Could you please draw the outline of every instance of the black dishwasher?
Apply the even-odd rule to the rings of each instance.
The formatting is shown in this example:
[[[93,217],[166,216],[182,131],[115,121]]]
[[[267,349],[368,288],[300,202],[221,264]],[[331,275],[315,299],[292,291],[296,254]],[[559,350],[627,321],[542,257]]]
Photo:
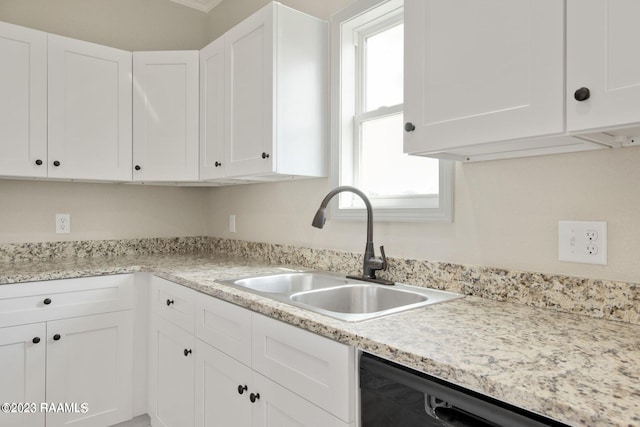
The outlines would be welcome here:
[[[564,427],[568,426],[539,415],[460,387],[428,375],[402,366],[363,352],[360,359],[361,427],[519,427],[538,427],[543,426]]]

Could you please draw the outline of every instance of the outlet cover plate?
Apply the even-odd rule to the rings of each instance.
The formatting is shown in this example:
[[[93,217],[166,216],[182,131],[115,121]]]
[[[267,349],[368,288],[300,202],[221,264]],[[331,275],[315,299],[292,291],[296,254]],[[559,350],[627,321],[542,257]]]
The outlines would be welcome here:
[[[70,222],[70,214],[55,214],[55,230],[56,234],[68,234],[71,232],[70,227],[71,227]]]
[[[591,264],[607,265],[607,223],[603,221],[559,221],[559,260],[562,261]]]

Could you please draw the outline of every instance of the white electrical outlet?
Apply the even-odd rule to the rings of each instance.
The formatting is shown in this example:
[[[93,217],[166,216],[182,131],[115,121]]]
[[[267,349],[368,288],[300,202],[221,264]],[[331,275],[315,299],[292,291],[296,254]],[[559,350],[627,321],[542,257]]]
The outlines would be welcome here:
[[[236,216],[235,214],[231,214],[229,217],[229,232],[235,233],[236,231]]]
[[[70,214],[55,214],[55,228],[56,234],[68,234],[71,232],[70,228]]]
[[[582,263],[607,265],[607,223],[599,221],[559,221],[559,260],[564,261]]]

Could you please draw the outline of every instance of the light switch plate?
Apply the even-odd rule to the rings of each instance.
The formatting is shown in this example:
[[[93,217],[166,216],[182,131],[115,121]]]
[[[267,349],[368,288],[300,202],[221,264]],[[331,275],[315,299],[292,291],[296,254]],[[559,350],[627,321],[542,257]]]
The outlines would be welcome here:
[[[607,223],[602,221],[559,221],[559,260],[563,261],[581,263],[607,265]]]

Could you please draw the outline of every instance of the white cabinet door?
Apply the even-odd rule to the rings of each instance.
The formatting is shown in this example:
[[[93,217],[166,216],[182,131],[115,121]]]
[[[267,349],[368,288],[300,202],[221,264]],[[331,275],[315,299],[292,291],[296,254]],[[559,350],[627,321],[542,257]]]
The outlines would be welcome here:
[[[46,395],[48,403],[67,403],[74,404],[70,412],[47,413],[47,427],[53,427],[70,425],[77,427],[107,426],[131,419],[133,399],[132,393],[133,383],[133,317],[132,310],[116,312],[47,322],[47,368]],[[87,403],[87,411],[82,411],[82,403]]]
[[[48,39],[48,110],[49,114],[48,147],[49,177],[69,179],[119,181],[131,181],[132,113],[131,53],[109,47],[49,34]]]
[[[225,121],[227,115],[225,111],[225,73],[224,38],[222,37],[209,44],[200,51],[200,180],[221,178],[225,176]]]
[[[195,378],[196,392],[195,410],[196,414],[196,427],[224,427],[228,426],[247,427],[251,426],[252,410],[249,396],[253,389],[251,369],[205,343],[200,340],[196,340],[196,374]]]
[[[222,36],[201,50],[201,179],[210,180],[229,178],[233,180],[264,181],[304,177],[327,176],[327,69],[327,23],[277,3],[272,2],[238,24]]]
[[[564,3],[558,0],[487,0],[480,2],[473,0],[405,0],[405,121],[414,125],[416,130],[405,133],[404,151],[410,153],[427,153],[483,143],[563,133],[564,86],[563,81]]]
[[[228,84],[226,100],[228,119],[227,144],[225,148],[226,173],[231,176],[258,174],[273,171],[273,155],[274,131],[273,126],[274,48],[274,11],[273,7],[265,7],[230,30],[225,36],[226,71]]]
[[[228,302],[213,298],[207,295],[198,294],[196,298],[195,333],[197,338],[215,347],[219,350],[247,366],[251,365],[252,315],[251,311]]]
[[[350,421],[354,418],[353,409],[354,384],[353,379],[354,348],[348,346],[268,317],[253,313],[252,328],[252,368],[257,371],[296,393],[309,401],[346,421]]]
[[[2,61],[0,68],[0,176],[16,176],[45,177],[47,173],[47,33],[0,22],[0,57]]]
[[[252,383],[255,390],[253,394],[258,396],[253,404],[253,427],[345,427],[354,425],[344,422],[306,400],[254,371]]]
[[[133,52],[133,63],[134,94],[133,101],[133,180],[138,181],[193,181],[198,179],[198,98],[199,90],[198,51],[159,51],[155,52]]]
[[[194,309],[196,298],[200,296],[196,291],[161,278],[152,276],[150,290],[150,300],[152,313],[164,318],[173,324],[183,329],[193,335],[195,311]]]
[[[0,328],[0,366],[4,367],[0,371],[0,403],[14,403],[18,404],[31,403],[37,404],[36,408],[29,407],[29,411],[35,408],[35,412],[24,412],[14,408],[15,412],[6,413],[0,410],[0,424],[4,427],[44,427],[45,419],[45,413],[40,411],[40,402],[45,402],[45,380],[46,346],[47,342],[45,322],[27,325]]]
[[[157,316],[152,316],[151,335],[149,351],[150,356],[149,387],[149,413],[153,427],[192,427],[194,423],[194,370],[195,366],[194,357],[194,338],[191,334],[169,322]]]
[[[593,129],[623,126],[640,122],[640,56],[638,52],[637,18],[640,14],[640,3],[636,0],[567,0],[567,130],[571,132]],[[590,97],[582,101],[576,100],[576,91],[582,88],[588,88]]]

